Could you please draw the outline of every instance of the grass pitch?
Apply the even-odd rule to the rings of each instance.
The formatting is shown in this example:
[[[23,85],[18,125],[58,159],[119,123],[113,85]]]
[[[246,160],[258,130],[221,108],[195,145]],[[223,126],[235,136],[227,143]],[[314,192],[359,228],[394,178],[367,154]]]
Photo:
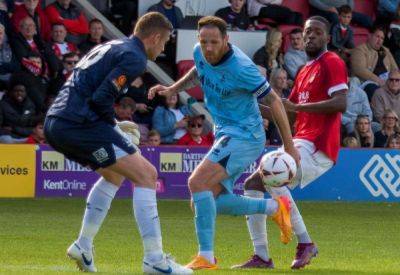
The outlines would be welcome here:
[[[290,271],[290,265],[294,255],[296,242],[292,241],[289,245],[284,245],[279,242],[279,232],[274,224],[268,222],[270,251],[276,267],[273,271],[257,270],[236,271],[228,269],[231,265],[243,262],[253,253],[244,217],[219,216],[217,220],[216,247],[216,254],[221,269],[215,272],[219,274],[260,274],[264,273],[283,274],[303,273],[308,274],[400,274],[400,205],[383,203],[326,203],[304,202],[299,205],[311,236],[318,245],[320,253],[304,271]],[[84,199],[1,199],[0,204],[0,274],[79,274],[73,263],[66,258],[65,253],[66,249],[77,236],[85,204]],[[111,210],[100,232],[95,240],[96,251],[95,260],[99,272],[103,274],[141,274],[142,244],[133,218],[130,200],[114,200]],[[196,237],[194,233],[193,216],[187,201],[159,201],[159,210],[162,226],[164,247],[166,252],[171,252],[180,263],[187,263],[197,251]],[[212,271],[206,271],[195,274],[211,274]]]

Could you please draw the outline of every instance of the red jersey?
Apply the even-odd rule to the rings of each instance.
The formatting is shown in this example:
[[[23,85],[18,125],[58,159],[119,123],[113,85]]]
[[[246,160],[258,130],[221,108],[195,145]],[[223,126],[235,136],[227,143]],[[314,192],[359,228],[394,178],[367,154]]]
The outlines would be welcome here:
[[[177,145],[181,145],[198,146],[211,146],[213,143],[214,137],[212,132],[209,133],[209,134],[201,136],[201,139],[199,143],[194,140],[193,139],[190,135],[191,134],[187,133],[178,140]]]
[[[348,89],[347,82],[347,70],[344,62],[334,53],[329,51],[324,53],[316,59],[307,63],[299,72],[295,80],[294,87],[288,99],[297,104],[318,102],[329,99],[334,92],[341,90]],[[298,112],[297,114],[294,138],[304,139],[313,142],[318,150],[322,151],[331,159],[336,162],[340,146],[340,136],[341,116],[341,112],[330,114],[303,112]]]

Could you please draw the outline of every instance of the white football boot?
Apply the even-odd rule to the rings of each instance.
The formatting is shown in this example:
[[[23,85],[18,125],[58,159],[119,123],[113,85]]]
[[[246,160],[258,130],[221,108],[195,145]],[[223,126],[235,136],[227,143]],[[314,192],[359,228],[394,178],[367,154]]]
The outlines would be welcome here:
[[[158,262],[154,263],[143,261],[143,272],[146,274],[193,274],[193,270],[177,263],[174,260],[170,255],[164,254],[162,259]]]
[[[93,247],[92,251],[87,251],[82,248],[76,243],[78,242],[74,242],[67,250],[67,255],[70,259],[75,261],[79,269],[80,270],[86,272],[97,272],[97,270],[94,264],[94,259],[93,255],[94,253],[94,249]]]

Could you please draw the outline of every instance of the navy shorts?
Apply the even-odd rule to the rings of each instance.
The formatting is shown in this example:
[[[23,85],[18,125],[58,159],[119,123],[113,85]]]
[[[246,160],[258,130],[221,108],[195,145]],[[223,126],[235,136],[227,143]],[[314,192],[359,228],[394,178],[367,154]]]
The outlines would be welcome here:
[[[99,121],[86,123],[78,123],[60,118],[54,117],[47,117],[44,126],[44,132],[47,142],[57,151],[63,154],[69,159],[77,162],[84,166],[88,166],[94,170],[101,168],[107,167],[115,163],[117,159],[136,152],[136,147],[109,124],[103,121]]]

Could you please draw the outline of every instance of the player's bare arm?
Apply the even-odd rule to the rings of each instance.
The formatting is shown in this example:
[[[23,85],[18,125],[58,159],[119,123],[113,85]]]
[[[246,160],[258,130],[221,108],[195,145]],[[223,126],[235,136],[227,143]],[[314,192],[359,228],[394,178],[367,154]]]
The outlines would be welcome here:
[[[269,106],[271,115],[277,126],[282,139],[283,144],[286,152],[293,156],[297,164],[299,163],[299,155],[296,148],[294,146],[292,138],[292,135],[288,119],[283,105],[280,97],[272,90],[272,91],[265,96],[262,100],[262,103]]]
[[[331,98],[327,100],[322,100],[324,101],[310,103],[296,104],[288,100],[283,100],[284,105],[287,111],[292,112],[305,112],[322,113],[327,114],[340,112],[344,113],[346,110],[346,101],[347,103],[346,94],[347,90],[341,90],[333,93]]]
[[[167,96],[169,96],[177,93],[184,90],[190,89],[200,84],[196,68],[194,65],[193,68],[188,71],[184,76],[172,85],[168,87],[161,85],[157,85],[151,88],[148,93],[148,97],[149,99],[153,99],[156,94]]]

